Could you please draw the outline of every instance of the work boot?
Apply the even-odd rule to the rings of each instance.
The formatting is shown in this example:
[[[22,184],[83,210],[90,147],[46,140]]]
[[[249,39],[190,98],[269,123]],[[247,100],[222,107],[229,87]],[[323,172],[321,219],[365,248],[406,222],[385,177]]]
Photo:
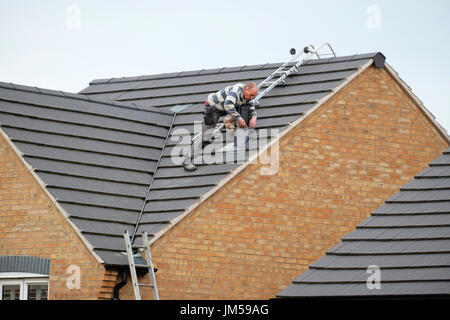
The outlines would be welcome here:
[[[188,171],[194,171],[198,168],[192,163],[192,160],[190,156],[187,156],[184,161],[183,164],[185,170]]]
[[[190,162],[187,162],[182,165],[184,165],[184,169],[187,171],[194,171],[198,168],[195,165]]]

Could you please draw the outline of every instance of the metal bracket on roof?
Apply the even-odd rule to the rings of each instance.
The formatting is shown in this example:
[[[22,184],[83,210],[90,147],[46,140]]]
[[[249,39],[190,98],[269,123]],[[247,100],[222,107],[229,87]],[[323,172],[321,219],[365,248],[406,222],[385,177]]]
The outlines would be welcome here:
[[[177,105],[169,109],[171,110],[171,111],[175,113],[175,114],[180,112],[193,105],[191,104],[186,104],[184,105]]]
[[[313,45],[309,45],[304,47],[303,51],[305,54],[312,53],[316,55],[318,59],[321,59],[321,55],[320,57],[319,52],[323,47],[328,47],[330,51],[329,53],[322,53],[322,56],[328,56],[332,55],[332,56],[336,57],[336,55],[333,49],[329,43],[323,43],[317,48],[319,49],[315,49]]]

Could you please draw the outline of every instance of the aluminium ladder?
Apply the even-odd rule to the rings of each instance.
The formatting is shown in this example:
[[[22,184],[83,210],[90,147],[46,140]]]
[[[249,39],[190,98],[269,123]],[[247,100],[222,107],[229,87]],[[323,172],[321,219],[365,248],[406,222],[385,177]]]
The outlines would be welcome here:
[[[259,100],[269,93],[275,87],[280,84],[285,84],[285,79],[292,74],[298,72],[299,67],[305,62],[310,59],[315,55],[316,55],[319,60],[323,56],[332,56],[337,57],[333,49],[329,43],[323,43],[316,49],[311,45],[305,46],[302,52],[296,53],[296,49],[290,49],[290,53],[293,57],[284,63],[258,85],[258,91],[263,88],[263,91],[260,91],[254,99],[250,101],[249,105],[259,105]],[[211,136],[213,137],[225,126],[222,123],[216,127]],[[202,135],[202,131],[191,139],[191,145],[197,141]],[[324,47],[328,47],[331,52],[319,55],[319,51]],[[303,53],[306,56],[301,59],[297,60]]]
[[[127,254],[130,270],[131,277],[136,300],[141,300],[140,286],[148,286],[152,288],[153,293],[153,297],[155,300],[159,300],[159,296],[156,281],[152,260],[150,250],[150,244],[147,233],[145,231],[142,235],[142,239],[143,245],[132,245],[130,239],[129,233],[127,229],[124,233],[124,237],[126,246]],[[150,280],[150,284],[146,284],[138,283],[136,268],[133,253],[133,249],[138,249],[139,253],[145,252],[145,257],[146,263],[144,266],[148,268],[148,271]]]
[[[310,59],[315,55],[320,59],[319,51],[324,47],[328,47],[331,53],[323,54],[321,55],[331,55],[336,57],[335,53],[329,43],[324,43],[316,49],[311,45],[304,47],[303,52],[296,54],[296,49],[291,49],[290,52],[293,57],[288,61],[284,63],[270,75],[258,85],[258,89],[267,87],[257,95],[250,103],[253,105],[259,105],[259,100],[263,97],[275,87],[280,84],[285,84],[285,79],[292,74],[298,72],[298,68],[305,62]],[[297,61],[296,61],[303,53],[307,55]]]

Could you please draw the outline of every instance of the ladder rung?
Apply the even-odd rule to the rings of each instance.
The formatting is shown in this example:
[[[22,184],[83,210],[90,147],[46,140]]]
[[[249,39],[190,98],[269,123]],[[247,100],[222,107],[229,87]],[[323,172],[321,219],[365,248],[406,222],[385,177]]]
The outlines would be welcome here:
[[[144,286],[151,287],[153,292],[153,296],[155,300],[159,300],[159,296],[157,288],[155,274],[153,273],[157,270],[153,268],[151,258],[150,249],[150,245],[147,233],[143,231],[142,237],[143,245],[132,245],[130,242],[130,237],[127,229],[124,233],[124,236],[131,276],[133,284],[133,289],[135,294],[136,300],[141,300],[140,290],[139,287]],[[138,280],[136,268],[148,268],[150,280],[150,284],[139,284]],[[133,249],[144,249],[146,258],[147,260],[145,264],[136,264],[134,258],[133,253]]]
[[[283,78],[281,81],[279,77],[277,80],[273,81],[269,81],[263,84],[268,87],[275,83],[283,83],[284,85],[285,81]]]

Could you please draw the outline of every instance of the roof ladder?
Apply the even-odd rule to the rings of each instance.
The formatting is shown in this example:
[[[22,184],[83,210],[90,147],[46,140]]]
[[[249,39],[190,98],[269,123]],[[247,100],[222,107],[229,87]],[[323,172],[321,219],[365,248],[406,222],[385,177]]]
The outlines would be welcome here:
[[[155,274],[152,261],[150,249],[150,244],[147,233],[145,231],[142,235],[143,246],[136,245],[132,245],[130,239],[129,233],[127,229],[124,233],[124,237],[126,246],[127,254],[130,270],[131,277],[136,300],[141,300],[140,286],[147,286],[151,287],[153,292],[153,296],[155,300],[159,300],[159,296],[157,287]],[[138,249],[138,251],[141,255],[144,251],[145,255],[146,264],[142,266],[149,268],[148,271],[150,280],[150,284],[146,284],[138,283],[136,268],[133,252],[134,249]]]
[[[294,48],[290,49],[290,54],[294,56],[283,64],[259,84],[258,85],[258,90],[259,92],[255,98],[248,103],[251,105],[259,105],[259,101],[272,90],[272,89],[281,84],[285,84],[285,79],[292,74],[298,72],[299,67],[305,62],[315,56],[320,59],[324,56],[332,56],[337,57],[333,49],[329,43],[323,43],[316,49],[311,45],[304,47],[303,51],[297,54]],[[223,129],[225,123],[219,123],[212,134],[214,136]],[[195,143],[202,136],[202,132],[200,132],[191,139],[191,144]],[[328,47],[330,52],[319,54],[319,51],[325,47]],[[297,60],[302,54],[306,55],[301,59]]]
[[[322,53],[322,56],[328,56],[332,55],[332,56],[336,57],[335,53],[330,44],[324,43],[316,49],[311,45],[304,47],[303,51],[297,54],[295,49],[290,49],[290,53],[294,56],[291,59],[284,63],[258,85],[259,92],[257,96],[250,102],[253,105],[259,105],[259,100],[269,93],[272,89],[281,84],[285,84],[285,79],[293,73],[297,73],[300,66],[305,62],[310,59],[315,55],[320,59],[319,51],[324,47],[328,47],[331,53]],[[306,54],[302,59],[298,59],[302,54]]]

